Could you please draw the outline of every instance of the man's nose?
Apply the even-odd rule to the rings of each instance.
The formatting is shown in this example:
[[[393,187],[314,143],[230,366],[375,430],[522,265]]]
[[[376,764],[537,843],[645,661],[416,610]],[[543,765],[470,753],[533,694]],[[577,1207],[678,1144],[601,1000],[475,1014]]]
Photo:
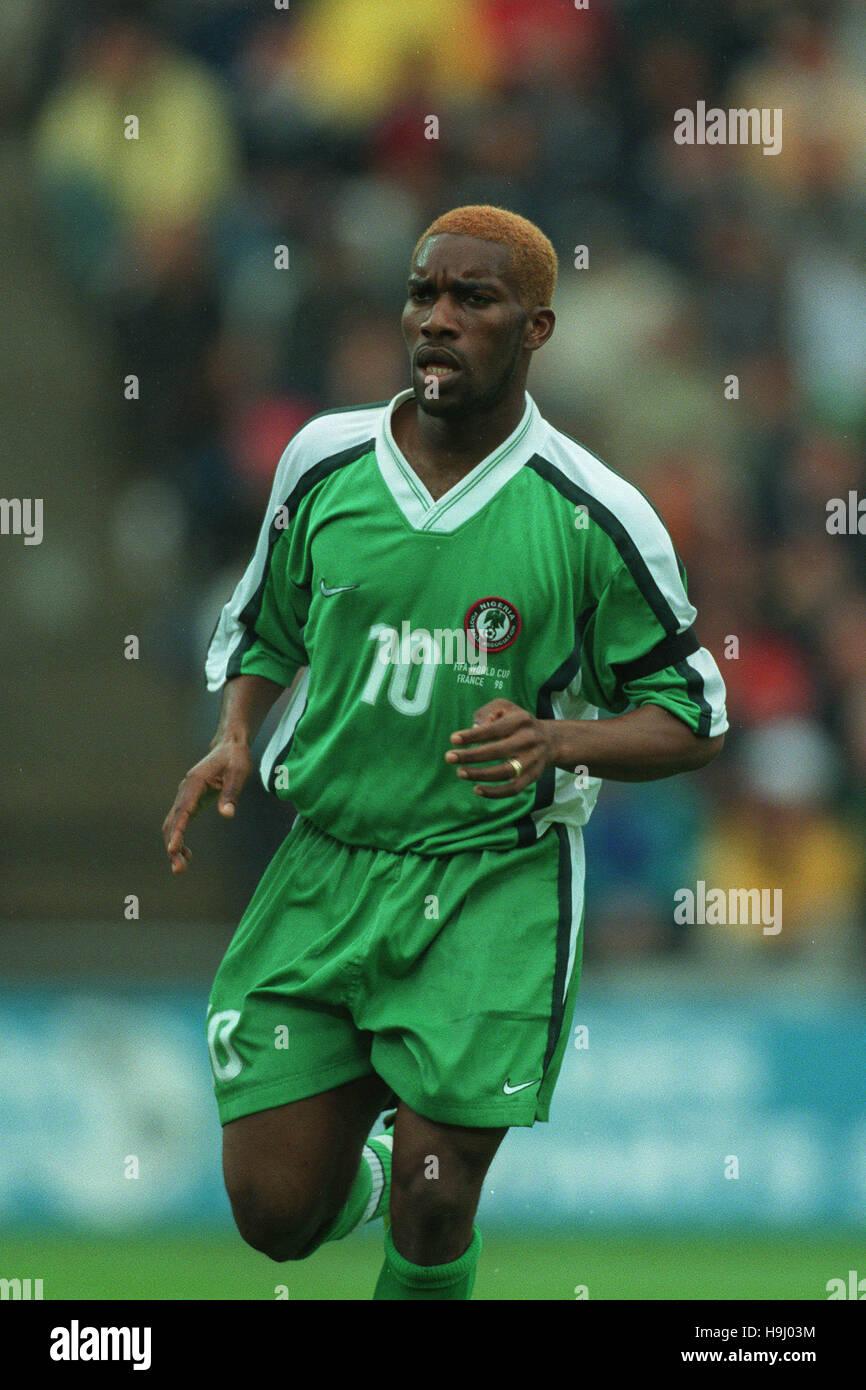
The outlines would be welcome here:
[[[448,296],[437,296],[430,305],[428,313],[421,325],[421,331],[430,335],[455,334],[457,330],[453,315],[453,309]]]

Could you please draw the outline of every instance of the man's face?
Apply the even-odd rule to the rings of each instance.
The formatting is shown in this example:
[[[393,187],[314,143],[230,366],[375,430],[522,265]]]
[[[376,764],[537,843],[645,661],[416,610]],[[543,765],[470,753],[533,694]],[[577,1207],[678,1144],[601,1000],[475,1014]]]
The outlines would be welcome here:
[[[510,390],[521,389],[526,367],[525,337],[529,316],[520,302],[509,275],[510,251],[503,245],[462,235],[440,234],[424,240],[410,270],[408,296],[402,316],[402,329],[409,353],[414,393],[421,409],[435,416],[457,415],[494,407]]]

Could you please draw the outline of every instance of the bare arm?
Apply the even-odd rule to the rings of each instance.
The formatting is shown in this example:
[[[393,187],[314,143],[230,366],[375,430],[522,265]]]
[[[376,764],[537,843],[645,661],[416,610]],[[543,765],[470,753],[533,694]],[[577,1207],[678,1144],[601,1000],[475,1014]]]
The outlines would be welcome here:
[[[252,768],[250,745],[268,712],[285,687],[264,677],[256,675],[241,675],[225,683],[217,728],[208,754],[189,770],[179,786],[177,796],[162,826],[163,838],[173,874],[183,872],[192,854],[184,842],[185,829],[203,801],[219,793],[218,808],[221,815],[232,818],[238,798]]]
[[[222,702],[217,728],[210,746],[212,750],[224,742],[239,742],[248,746],[252,743],[267,714],[285,687],[265,677],[257,675],[241,675],[227,682],[223,688]]]
[[[636,709],[610,719],[575,721],[543,721],[548,727],[552,724],[552,760],[555,767],[570,771],[579,766],[586,767],[589,776],[624,781],[650,781],[697,769],[707,764],[719,753],[724,742],[724,734],[710,738],[696,736],[688,725],[660,705],[645,704]]]
[[[475,794],[496,799],[517,794],[539,778],[549,766],[573,772],[585,769],[588,776],[624,781],[655,780],[702,767],[720,752],[725,736],[699,737],[682,721],[662,707],[650,703],[613,718],[598,721],[539,720],[513,703],[499,698],[478,710],[472,729],[458,731],[450,737],[454,747],[445,754],[446,761],[457,765],[457,776],[478,784],[495,783],[494,787],[475,786]],[[471,765],[501,759],[496,766],[482,768]],[[518,777],[509,761],[516,758],[522,770]]]

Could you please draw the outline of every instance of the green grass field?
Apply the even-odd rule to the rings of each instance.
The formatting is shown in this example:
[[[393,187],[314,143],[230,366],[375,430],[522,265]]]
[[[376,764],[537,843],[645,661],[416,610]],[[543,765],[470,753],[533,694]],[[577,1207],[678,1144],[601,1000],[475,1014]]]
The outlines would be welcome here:
[[[573,1238],[514,1237],[486,1233],[474,1298],[487,1301],[574,1300],[576,1285],[587,1285],[589,1300],[774,1300],[826,1300],[826,1281],[866,1265],[863,1239],[840,1236],[753,1239],[748,1236],[636,1235],[593,1233]],[[277,1285],[286,1285],[291,1300],[369,1300],[382,1262],[380,1231],[370,1231],[324,1247],[306,1261],[278,1266],[247,1248],[239,1239],[226,1234],[99,1238],[37,1234],[0,1238],[1,1274],[43,1279],[44,1299],[258,1300],[275,1298]]]

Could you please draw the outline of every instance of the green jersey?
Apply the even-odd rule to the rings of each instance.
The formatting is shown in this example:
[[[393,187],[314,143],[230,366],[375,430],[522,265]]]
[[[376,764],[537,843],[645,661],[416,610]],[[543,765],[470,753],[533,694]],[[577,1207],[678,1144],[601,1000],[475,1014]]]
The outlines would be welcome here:
[[[453,732],[471,726],[477,708],[500,696],[544,719],[589,719],[648,703],[662,705],[703,738],[725,731],[724,686],[715,662],[693,634],[695,610],[686,596],[683,571],[663,523],[641,492],[545,420],[528,394],[522,419],[510,437],[435,502],[396,446],[390,424],[393,410],[413,393],[404,390],[390,402],[319,415],[299,430],[282,454],[256,552],[218,622],[207,656],[208,687],[214,691],[239,674],[258,674],[295,689],[261,761],[264,784],[320,830],[346,844],[431,855],[532,844],[554,821],[580,828],[589,817],[601,784],[583,769],[547,771],[520,795],[493,801],[478,796],[444,759]]]

